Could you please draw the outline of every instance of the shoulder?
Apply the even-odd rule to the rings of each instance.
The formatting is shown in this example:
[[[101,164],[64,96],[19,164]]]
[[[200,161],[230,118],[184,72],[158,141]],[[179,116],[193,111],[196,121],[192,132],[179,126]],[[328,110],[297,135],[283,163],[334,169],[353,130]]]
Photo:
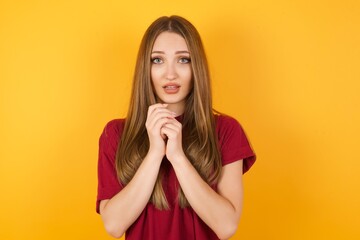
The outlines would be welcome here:
[[[113,119],[106,124],[100,137],[100,142],[106,142],[108,143],[117,145],[117,143],[123,131],[125,123],[125,119]]]
[[[224,114],[215,115],[216,127],[216,131],[218,139],[219,147],[221,153],[223,166],[225,165],[241,159],[243,159],[243,172],[248,171],[255,161],[256,157],[254,152],[246,135],[245,132],[239,122],[234,118],[230,116]]]
[[[125,123],[125,119],[113,119],[106,124],[104,128],[103,134],[105,134],[105,136],[110,136],[114,134],[118,134],[117,135],[123,130]]]
[[[238,123],[238,121],[234,118],[231,116],[221,113],[222,114],[215,114],[214,117],[215,115],[215,120],[217,123],[218,124],[230,123],[231,124]]]
[[[220,138],[222,135],[226,135],[229,134],[234,131],[238,131],[243,132],[242,126],[240,124],[236,119],[228,115],[224,114],[216,114],[215,117],[216,129],[217,133],[219,136]]]

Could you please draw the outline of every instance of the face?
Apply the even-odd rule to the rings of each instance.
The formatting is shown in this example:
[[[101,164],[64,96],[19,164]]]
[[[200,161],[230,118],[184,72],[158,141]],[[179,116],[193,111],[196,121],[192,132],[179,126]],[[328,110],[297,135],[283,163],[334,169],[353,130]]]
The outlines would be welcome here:
[[[155,92],[159,102],[169,104],[167,108],[178,114],[183,114],[185,107],[185,102],[188,95],[192,89],[192,77],[190,53],[184,38],[176,33],[168,32],[163,32],[156,38],[151,55],[151,77]]]

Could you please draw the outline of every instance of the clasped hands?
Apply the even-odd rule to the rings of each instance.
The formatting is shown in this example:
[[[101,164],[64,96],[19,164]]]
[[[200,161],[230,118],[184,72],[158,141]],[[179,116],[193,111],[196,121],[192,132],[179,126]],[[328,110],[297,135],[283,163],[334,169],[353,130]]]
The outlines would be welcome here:
[[[175,119],[176,113],[172,112],[167,108],[168,104],[156,103],[158,104],[151,105],[148,110],[147,119],[145,124],[148,134],[150,145],[149,152],[155,153],[157,155],[162,157],[166,155],[167,159],[171,162],[176,160],[185,157],[185,155],[182,146],[182,124]]]

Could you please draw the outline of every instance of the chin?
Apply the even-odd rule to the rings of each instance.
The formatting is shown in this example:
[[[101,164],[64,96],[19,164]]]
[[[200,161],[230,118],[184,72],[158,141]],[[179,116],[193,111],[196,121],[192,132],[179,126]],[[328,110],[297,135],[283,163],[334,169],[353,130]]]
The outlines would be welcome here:
[[[162,97],[158,97],[157,100],[159,103],[168,104],[178,104],[186,101],[186,97],[178,96],[164,96]]]
[[[168,100],[164,101],[161,101],[161,103],[168,104],[177,104],[183,101],[181,100]]]

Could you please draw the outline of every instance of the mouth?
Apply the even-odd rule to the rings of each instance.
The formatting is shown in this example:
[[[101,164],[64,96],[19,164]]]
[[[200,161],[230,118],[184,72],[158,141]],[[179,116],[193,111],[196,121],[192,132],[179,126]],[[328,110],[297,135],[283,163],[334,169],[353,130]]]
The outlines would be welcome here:
[[[165,92],[166,93],[170,94],[174,94],[178,92],[180,89],[180,85],[176,84],[165,84],[167,85],[163,86],[163,88]]]

